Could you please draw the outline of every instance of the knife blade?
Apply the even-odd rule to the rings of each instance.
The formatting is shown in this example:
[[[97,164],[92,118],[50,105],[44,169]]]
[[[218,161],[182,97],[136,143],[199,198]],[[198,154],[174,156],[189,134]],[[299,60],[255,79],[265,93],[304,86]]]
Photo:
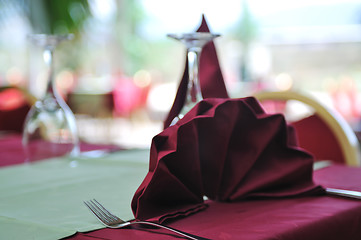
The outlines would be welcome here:
[[[346,190],[342,189],[329,188],[325,188],[327,194],[331,195],[335,195],[338,196],[351,198],[356,199],[360,199],[361,201],[361,192],[357,191]]]

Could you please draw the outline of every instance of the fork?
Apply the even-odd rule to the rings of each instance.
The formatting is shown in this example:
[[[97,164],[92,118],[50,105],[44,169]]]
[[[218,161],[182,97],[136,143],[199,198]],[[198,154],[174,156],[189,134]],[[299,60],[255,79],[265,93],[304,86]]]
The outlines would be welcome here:
[[[92,199],[94,200],[84,201],[84,203],[89,209],[97,218],[101,223],[110,228],[122,228],[135,224],[142,224],[149,225],[165,229],[192,240],[208,240],[205,238],[196,236],[192,234],[186,233],[182,231],[163,225],[148,221],[125,221],[116,216],[110,212],[101,204],[97,201],[98,200]]]

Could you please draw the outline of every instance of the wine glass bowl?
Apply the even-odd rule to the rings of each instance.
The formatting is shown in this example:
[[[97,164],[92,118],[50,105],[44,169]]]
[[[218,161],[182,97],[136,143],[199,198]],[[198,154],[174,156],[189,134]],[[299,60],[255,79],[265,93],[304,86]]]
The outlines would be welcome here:
[[[24,125],[22,141],[26,156],[25,162],[35,161],[44,158],[60,156],[69,154],[75,156],[79,154],[79,141],[75,117],[71,110],[57,91],[54,77],[53,54],[56,47],[60,42],[72,39],[74,35],[57,35],[35,34],[29,36],[30,41],[36,45],[43,48],[43,57],[48,69],[48,79],[46,91],[44,97],[36,101],[30,110],[25,120]]]
[[[187,50],[188,77],[189,80],[187,85],[187,89],[185,101],[183,107],[180,111],[177,117],[174,118],[171,123],[170,126],[174,125],[181,118],[200,101],[203,99],[203,98],[199,82],[199,71],[198,73],[200,55],[204,46],[209,42],[215,38],[220,36],[219,34],[215,34],[208,32],[192,32],[194,33],[172,34],[167,34],[168,37],[172,38],[181,42],[186,46]]]

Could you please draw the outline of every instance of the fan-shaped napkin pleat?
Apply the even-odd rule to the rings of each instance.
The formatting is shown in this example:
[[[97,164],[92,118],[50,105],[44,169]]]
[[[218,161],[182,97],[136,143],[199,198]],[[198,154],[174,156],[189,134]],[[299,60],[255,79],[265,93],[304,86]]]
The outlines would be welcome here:
[[[318,193],[322,192],[322,188],[314,184],[312,178],[312,171],[313,159],[311,155],[303,151],[296,145],[294,131],[288,127],[283,116],[279,114],[271,115],[265,113],[256,99],[251,97],[238,99],[209,98],[202,101],[173,126],[169,127],[153,138],[149,172],[133,198],[132,207],[136,218],[143,219],[154,218],[163,219],[172,215],[188,215],[189,211],[194,212],[203,204],[203,195],[212,200],[229,202],[237,201],[250,197],[288,197]]]
[[[171,212],[178,211],[185,207],[191,207],[198,203],[202,203],[203,199],[199,197],[199,192],[193,192],[192,188],[196,184],[187,185],[181,180],[185,181],[185,179],[175,175],[171,172],[166,164],[167,158],[172,157],[172,153],[163,158],[165,160],[157,165],[156,171],[153,172],[147,175],[143,183],[137,192],[133,199],[133,204],[136,204],[137,207],[135,215],[140,215],[142,219],[148,219],[153,217],[171,213]]]

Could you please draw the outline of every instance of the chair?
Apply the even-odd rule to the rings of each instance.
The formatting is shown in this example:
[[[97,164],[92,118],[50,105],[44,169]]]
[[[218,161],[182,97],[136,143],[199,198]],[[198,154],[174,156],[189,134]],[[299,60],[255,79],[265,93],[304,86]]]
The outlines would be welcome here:
[[[325,106],[312,97],[304,93],[292,91],[284,91],[280,92],[260,92],[253,94],[261,103],[267,111],[267,103],[274,102],[279,108],[284,108],[289,101],[296,101],[305,104],[310,110],[307,116],[301,119],[295,120],[287,120],[289,124],[295,127],[299,144],[304,149],[314,155],[316,161],[326,160],[330,160],[337,163],[341,163],[353,166],[360,166],[360,146],[357,138],[350,126],[338,112]]]
[[[23,132],[22,131],[24,122],[27,114],[31,107],[35,102],[36,98],[23,88],[12,86],[4,86],[0,88],[0,131],[11,131],[19,133]]]

